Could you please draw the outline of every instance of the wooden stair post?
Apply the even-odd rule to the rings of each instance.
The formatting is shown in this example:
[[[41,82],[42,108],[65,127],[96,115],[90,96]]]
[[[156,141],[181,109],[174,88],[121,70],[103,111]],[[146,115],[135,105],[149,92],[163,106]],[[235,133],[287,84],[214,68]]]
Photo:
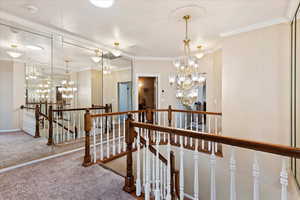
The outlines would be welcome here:
[[[169,105],[168,110],[168,126],[171,127],[172,125],[172,109],[171,105]]]
[[[35,129],[35,134],[34,138],[39,138],[40,136],[40,108],[38,104],[37,104],[35,108],[35,122],[36,120]]]
[[[49,107],[48,117],[49,125],[48,137],[48,141],[47,145],[53,145],[53,110],[52,112],[53,108],[51,104]]]
[[[132,147],[134,140],[134,129],[130,124],[133,120],[132,114],[128,114],[128,116],[125,123],[125,139],[127,146],[126,150],[127,152],[127,167],[125,181],[125,185],[123,189],[125,191],[129,193],[130,193],[134,192],[136,188],[135,188],[133,172],[133,164],[132,151]]]
[[[85,167],[87,167],[91,165],[92,164],[91,160],[90,147],[90,132],[92,128],[92,121],[91,116],[88,108],[84,116],[84,121],[85,139],[85,152],[84,161],[82,165]]]

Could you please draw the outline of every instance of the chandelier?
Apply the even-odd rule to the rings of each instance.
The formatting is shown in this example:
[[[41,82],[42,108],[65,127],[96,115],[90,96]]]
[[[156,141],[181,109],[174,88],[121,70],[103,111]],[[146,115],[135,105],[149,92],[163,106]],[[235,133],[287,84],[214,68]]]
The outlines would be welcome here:
[[[77,87],[76,89],[74,81],[66,80],[64,80],[61,82],[62,86],[58,88],[58,91],[62,94],[62,98],[66,100],[70,100],[74,98],[74,95],[77,91]],[[66,73],[68,76],[69,72],[68,63],[71,61],[69,60],[64,61],[66,62]]]
[[[38,89],[36,91],[37,95],[40,100],[45,101],[49,99],[51,90],[50,89],[50,83],[48,80],[47,82],[39,84]]]
[[[190,44],[190,40],[188,36],[188,22],[191,18],[190,15],[187,15],[182,18],[185,22],[185,39],[183,40],[184,46],[184,56],[180,58],[175,60],[173,64],[174,64],[176,70],[176,74],[169,76],[169,81],[170,85],[176,87],[176,97],[183,105],[187,106],[191,106],[197,101],[198,93],[198,87],[202,85],[206,78],[199,72],[199,68],[198,61],[197,57],[191,55]]]

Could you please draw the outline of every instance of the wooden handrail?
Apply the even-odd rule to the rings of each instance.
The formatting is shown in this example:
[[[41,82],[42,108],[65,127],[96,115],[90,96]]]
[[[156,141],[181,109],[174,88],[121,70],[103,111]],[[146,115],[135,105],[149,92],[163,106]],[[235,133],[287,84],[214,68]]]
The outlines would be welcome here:
[[[130,114],[139,113],[146,112],[146,110],[134,110],[136,111],[132,111],[116,112],[109,113],[97,114],[91,115],[92,118],[102,117],[109,116],[122,115],[126,115]]]
[[[221,116],[222,114],[223,113],[216,112],[212,112],[200,111],[186,110],[172,109],[172,112],[178,112],[189,113],[198,114],[213,115],[217,115]]]
[[[26,109],[35,110],[37,108],[33,107],[27,107],[23,105],[19,107],[22,109]]]
[[[77,108],[63,109],[53,109],[52,112],[60,112],[75,111],[84,111],[88,109],[91,110],[95,110],[106,109],[106,107],[104,106],[100,107],[96,107],[86,108]]]
[[[264,152],[280,155],[284,156],[297,158],[300,159],[300,148],[294,148],[287,146],[268,143],[260,142],[249,140],[235,138],[222,136],[213,134],[201,133],[195,131],[191,131],[173,128],[160,126],[156,125],[137,122],[130,121],[130,126],[133,127],[148,129],[156,131],[168,133],[177,135],[182,136],[205,140],[218,143],[234,146]]]

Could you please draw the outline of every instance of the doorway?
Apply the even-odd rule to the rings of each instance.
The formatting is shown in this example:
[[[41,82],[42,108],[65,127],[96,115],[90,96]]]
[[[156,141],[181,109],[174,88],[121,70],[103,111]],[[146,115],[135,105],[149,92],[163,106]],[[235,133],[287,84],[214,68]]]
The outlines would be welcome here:
[[[132,82],[130,81],[128,82],[119,82],[118,85],[118,110],[119,112],[123,112],[132,110],[132,92]]]
[[[157,107],[157,77],[138,77],[138,108],[139,110],[143,110],[148,108],[152,109],[156,109]]]

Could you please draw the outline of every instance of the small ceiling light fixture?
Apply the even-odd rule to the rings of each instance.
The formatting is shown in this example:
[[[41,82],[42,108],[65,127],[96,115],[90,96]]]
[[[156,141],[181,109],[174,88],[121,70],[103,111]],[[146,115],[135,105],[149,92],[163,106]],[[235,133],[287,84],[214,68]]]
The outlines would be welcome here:
[[[102,58],[101,57],[100,49],[96,49],[95,52],[96,55],[92,57],[91,58],[93,62],[98,63],[100,62]]]
[[[202,51],[202,46],[200,45],[196,47],[198,48],[197,49],[198,51],[195,56],[199,59],[201,59],[204,55],[204,53]]]
[[[90,1],[94,6],[102,8],[107,8],[111,7],[114,3],[114,0],[90,0]]]
[[[114,45],[114,49],[111,50],[111,53],[116,57],[117,57],[121,56],[122,52],[121,52],[119,47],[120,45],[120,43],[119,42],[115,42]]]
[[[22,54],[22,53],[15,51],[16,48],[17,50],[18,46],[16,45],[11,45],[11,48],[14,50],[10,50],[6,52],[7,54],[13,58],[18,58],[23,55]]]
[[[26,45],[25,47],[28,49],[36,51],[40,51],[44,49],[43,48],[39,46],[33,45]]]

